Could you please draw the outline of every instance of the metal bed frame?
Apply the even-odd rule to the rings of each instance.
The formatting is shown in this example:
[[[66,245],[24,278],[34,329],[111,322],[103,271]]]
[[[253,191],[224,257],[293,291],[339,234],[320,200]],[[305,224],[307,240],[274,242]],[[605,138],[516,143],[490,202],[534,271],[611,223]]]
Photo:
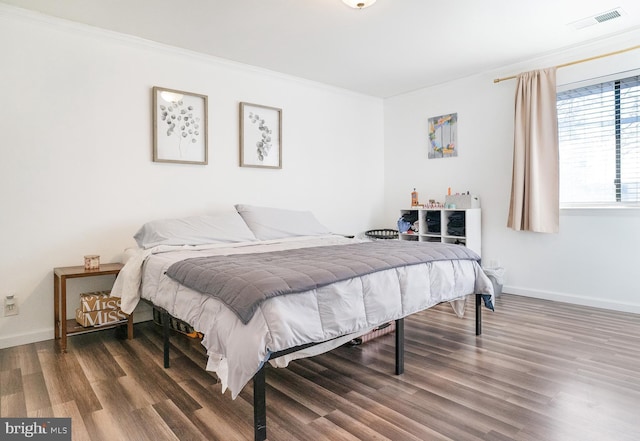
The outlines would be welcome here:
[[[265,370],[266,361],[280,357],[300,350],[314,346],[321,343],[309,343],[273,353],[270,356],[254,375],[253,380],[254,393],[253,398],[254,424],[254,441],[265,441],[267,437],[266,412],[266,375]],[[404,318],[395,320],[395,375],[401,375],[404,371]],[[142,299],[161,312],[163,333],[163,345],[164,367],[169,369],[170,365],[169,355],[170,345],[170,314],[164,309],[152,304],[149,300]],[[475,294],[475,335],[481,335],[482,331],[482,294]]]

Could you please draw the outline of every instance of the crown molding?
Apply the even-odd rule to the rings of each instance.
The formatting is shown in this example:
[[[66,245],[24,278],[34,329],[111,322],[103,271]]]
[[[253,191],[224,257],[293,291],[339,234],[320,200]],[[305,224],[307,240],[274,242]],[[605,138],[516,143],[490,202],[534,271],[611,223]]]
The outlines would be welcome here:
[[[181,56],[213,65],[235,70],[244,73],[248,72],[297,83],[308,86],[354,96],[369,98],[378,101],[383,101],[383,98],[370,95],[283,73],[260,67],[186,49],[150,40],[77,22],[6,4],[0,3],[0,19],[19,20],[29,23],[33,23],[50,27],[57,30],[109,41],[115,41],[128,46],[151,50],[171,55]]]

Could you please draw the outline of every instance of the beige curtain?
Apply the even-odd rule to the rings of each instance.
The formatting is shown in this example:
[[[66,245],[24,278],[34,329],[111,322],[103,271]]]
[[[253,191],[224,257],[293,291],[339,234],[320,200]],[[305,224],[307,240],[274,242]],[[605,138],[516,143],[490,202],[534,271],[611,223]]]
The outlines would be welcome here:
[[[517,230],[551,233],[556,233],[559,229],[559,171],[556,96],[556,67],[518,74],[515,104],[514,150],[511,196],[508,222],[507,227]]]

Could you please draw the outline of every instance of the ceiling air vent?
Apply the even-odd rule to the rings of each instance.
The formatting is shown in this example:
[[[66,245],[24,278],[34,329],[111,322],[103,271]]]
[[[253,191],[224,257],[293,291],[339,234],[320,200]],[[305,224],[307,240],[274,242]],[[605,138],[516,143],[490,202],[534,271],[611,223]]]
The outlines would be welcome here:
[[[620,17],[621,15],[619,11],[617,10],[614,10],[610,11],[594,17],[595,20],[600,23],[616,18]]]
[[[615,9],[608,11],[583,19],[577,21],[569,24],[576,29],[580,29],[601,23],[620,17],[624,15],[624,11],[620,8],[615,8]]]

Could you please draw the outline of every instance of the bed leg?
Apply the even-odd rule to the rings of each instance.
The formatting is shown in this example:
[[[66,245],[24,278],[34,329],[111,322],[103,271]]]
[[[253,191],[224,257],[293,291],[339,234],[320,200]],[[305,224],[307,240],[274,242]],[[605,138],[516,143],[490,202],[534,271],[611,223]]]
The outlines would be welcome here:
[[[169,347],[170,325],[169,320],[170,320],[168,312],[162,308],[161,313],[161,317],[163,329],[163,341],[164,363],[164,368],[170,368],[169,351]]]
[[[395,329],[395,341],[396,345],[395,352],[396,357],[395,368],[395,374],[398,375],[402,374],[404,371],[404,318],[400,318],[395,321],[396,328]]]
[[[265,366],[264,364],[253,377],[253,395],[254,401],[253,405],[254,413],[254,441],[263,441],[267,439],[266,426],[266,393]]]
[[[476,311],[475,309],[476,325],[476,335],[481,335],[482,331],[482,295],[480,294],[476,294],[476,299],[475,303]]]

